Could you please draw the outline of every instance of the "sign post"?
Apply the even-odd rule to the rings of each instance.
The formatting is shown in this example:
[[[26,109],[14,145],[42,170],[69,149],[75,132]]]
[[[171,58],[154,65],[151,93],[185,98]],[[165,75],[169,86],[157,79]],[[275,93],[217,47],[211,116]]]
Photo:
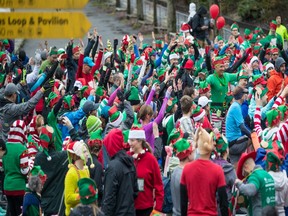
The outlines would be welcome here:
[[[0,19],[0,38],[8,38],[12,39],[17,38],[26,38],[30,39],[39,38],[80,38],[87,33],[91,26],[91,24],[87,18],[83,13],[79,12],[47,12],[43,13],[29,12],[14,12],[10,13],[2,13]]]
[[[21,38],[25,39],[48,38],[54,39],[59,38],[81,38],[89,31],[91,24],[87,17],[82,12],[76,11],[71,12],[63,11],[55,12],[52,9],[81,9],[87,4],[88,0],[37,0],[0,0],[0,8],[25,9],[20,11],[13,12],[1,13],[0,18],[0,39],[10,38],[9,39]],[[41,12],[35,9],[51,9],[45,12]]]
[[[88,0],[39,0],[0,0],[0,8],[5,8],[24,9],[83,9],[88,2]]]

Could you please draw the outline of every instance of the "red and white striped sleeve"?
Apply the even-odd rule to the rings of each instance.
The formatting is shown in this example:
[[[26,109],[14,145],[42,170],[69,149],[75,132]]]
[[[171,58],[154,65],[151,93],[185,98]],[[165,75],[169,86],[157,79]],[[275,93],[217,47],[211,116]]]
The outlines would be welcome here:
[[[25,150],[20,156],[20,168],[21,172],[23,175],[27,175],[30,169],[29,166],[29,154],[27,150]]]
[[[279,96],[275,101],[272,107],[272,109],[275,108],[275,109],[279,107],[278,106],[282,105],[284,100],[282,96]]]
[[[288,143],[288,118],[286,121],[277,132],[276,135],[276,139],[281,142],[284,146],[285,150],[288,151],[288,145],[287,147]]]
[[[257,106],[254,114],[254,128],[259,138],[260,137],[262,136],[263,129],[262,131],[261,122],[261,110],[259,106]]]

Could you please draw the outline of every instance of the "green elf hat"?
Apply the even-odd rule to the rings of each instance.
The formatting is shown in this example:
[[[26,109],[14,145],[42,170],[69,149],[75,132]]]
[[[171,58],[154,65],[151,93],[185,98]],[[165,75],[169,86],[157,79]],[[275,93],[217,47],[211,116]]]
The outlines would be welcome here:
[[[177,102],[178,102],[177,97],[173,98],[170,98],[167,103],[166,112],[169,113]]]
[[[226,55],[218,55],[220,56],[216,56],[213,60],[213,65],[215,68],[216,65],[220,65],[225,63],[226,59]]]
[[[239,32],[239,26],[235,23],[233,23],[230,28],[232,30],[236,28]]]
[[[244,31],[244,35],[245,39],[250,40],[252,38],[251,31],[250,29],[246,28]]]
[[[255,45],[253,49],[253,54],[256,56],[258,56],[259,52],[260,54],[261,46],[259,45]]]
[[[74,107],[75,103],[73,97],[72,99],[72,95],[68,95],[64,97],[63,100],[63,105],[65,109],[69,109],[70,110]]]
[[[84,93],[88,88],[88,86],[83,86],[80,90],[82,98],[84,94]]]
[[[140,73],[138,73],[141,68],[140,66],[135,65],[132,67],[132,71],[131,82],[133,82],[133,81],[138,79],[138,74]]]
[[[45,103],[46,101],[46,105],[47,105],[52,109],[57,102],[59,101],[60,97],[58,94],[52,91],[52,92],[49,93],[48,98],[46,98]]]
[[[171,132],[167,140],[167,145],[168,145],[172,144],[173,145],[178,139],[183,137],[183,133],[180,128],[174,128]]]
[[[161,40],[156,40],[155,43],[156,48],[158,49],[162,49],[162,47],[163,41]]]
[[[264,33],[261,27],[256,27],[254,31],[255,34],[260,35],[264,34]]]
[[[80,198],[80,202],[84,205],[88,205],[94,203],[98,198],[98,192],[95,181],[89,178],[81,178],[78,182],[79,194]]]
[[[223,37],[220,35],[219,35],[215,38],[217,38],[217,41],[224,41]]]
[[[140,103],[141,99],[139,95],[139,91],[137,87],[133,86],[131,86],[131,90],[130,94],[128,98],[128,101],[130,101],[131,105],[136,105]]]
[[[126,130],[122,131],[122,132],[124,140],[124,143],[127,144],[128,144],[129,136],[129,130]]]
[[[257,34],[253,34],[252,39],[251,37],[250,43],[254,44],[258,41],[257,40],[258,35]]]
[[[97,117],[93,115],[90,115],[87,120],[86,122],[86,126],[88,131],[88,133],[90,136],[92,132],[94,132],[101,127],[102,123],[100,119]]]
[[[5,59],[7,58],[7,54],[4,52],[0,52],[0,62],[1,62]]]
[[[241,79],[247,79],[248,80],[249,79],[249,75],[248,75],[247,71],[242,69],[242,71],[241,69],[238,75],[238,81]]]
[[[268,125],[268,127],[273,127],[277,125],[280,121],[281,117],[281,114],[279,110],[272,108],[274,109],[269,110],[266,114],[267,121]]]
[[[191,144],[188,140],[184,138],[180,138],[173,146],[175,153],[176,151],[176,156],[180,159],[178,160],[182,160],[188,157],[193,151],[193,149]]]
[[[277,28],[277,22],[274,20],[273,19],[270,23],[270,29],[276,30]]]
[[[287,105],[281,105],[276,108],[280,111],[281,115],[281,121],[286,120],[288,117],[288,112]]]
[[[210,91],[210,89],[211,89],[209,84],[205,81],[200,81],[199,84],[199,94],[204,94]]]
[[[100,151],[101,146],[102,148],[103,143],[102,132],[103,132],[102,128],[99,128],[95,131],[90,133],[90,138],[88,140],[88,145],[90,148],[95,147],[97,147]]]
[[[58,51],[56,47],[54,46],[55,47],[51,47],[49,53],[50,56],[55,55],[59,54],[58,53]]]
[[[254,87],[258,85],[266,85],[267,83],[264,78],[261,74],[257,75],[252,75],[252,82]]]
[[[192,114],[193,120],[196,122],[200,121],[205,115],[205,110],[204,110],[199,106],[197,106],[194,110],[193,108]]]
[[[100,97],[101,97],[105,94],[105,90],[103,86],[98,86],[95,92],[96,95]]]
[[[279,167],[282,165],[282,161],[279,156],[280,156],[278,152],[277,151],[273,149],[272,151],[268,151],[268,153],[266,155],[266,168],[269,172],[270,170],[275,172],[279,171]]]
[[[164,81],[166,73],[166,69],[164,68],[160,68],[157,73],[159,81],[162,82]]]
[[[45,176],[45,174],[43,170],[42,171],[41,166],[34,166],[30,172],[30,175],[35,176]]]
[[[155,84],[153,83],[160,84],[160,81],[156,78],[154,78],[152,84],[152,85]]]
[[[227,150],[228,146],[228,142],[226,138],[222,133],[222,135],[218,134],[220,135],[216,136],[216,147],[215,149],[217,153],[221,154],[225,152]]]
[[[116,106],[112,106],[108,111],[109,119],[110,123],[114,126],[119,126],[122,121],[123,117],[121,112],[119,111],[118,110]]]
[[[48,152],[48,148],[50,143],[54,142],[54,138],[53,135],[54,131],[53,128],[47,125],[46,126],[41,128],[41,133],[39,137],[41,146],[42,146],[44,154],[47,156],[47,160],[50,161],[51,161],[52,158],[50,156]]]

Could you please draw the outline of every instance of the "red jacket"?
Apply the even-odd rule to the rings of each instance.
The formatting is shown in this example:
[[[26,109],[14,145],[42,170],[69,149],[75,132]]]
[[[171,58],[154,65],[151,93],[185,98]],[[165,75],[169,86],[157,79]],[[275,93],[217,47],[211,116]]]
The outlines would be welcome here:
[[[135,209],[139,210],[154,207],[154,195],[153,191],[155,188],[155,195],[156,205],[154,209],[161,212],[162,210],[163,203],[164,197],[164,188],[161,176],[159,167],[156,158],[149,152],[145,152],[147,153],[141,154],[136,160],[135,158],[134,163],[136,168],[138,181],[138,188],[139,186],[139,179],[144,179],[144,191],[139,191],[137,198],[135,200]]]
[[[277,94],[281,89],[282,83],[284,79],[284,75],[280,72],[274,70],[270,72],[270,77],[267,82],[268,94],[267,92],[268,100],[266,101],[270,101],[270,99],[277,95]]]

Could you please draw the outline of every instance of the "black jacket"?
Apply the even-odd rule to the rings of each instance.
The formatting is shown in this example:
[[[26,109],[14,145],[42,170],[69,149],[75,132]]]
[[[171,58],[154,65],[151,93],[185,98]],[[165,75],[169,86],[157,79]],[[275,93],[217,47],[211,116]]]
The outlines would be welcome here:
[[[60,216],[64,215],[65,206],[64,205],[64,201],[60,201],[65,198],[63,197],[64,189],[64,182],[66,174],[68,170],[68,159],[66,151],[58,152],[53,150],[49,150],[48,152],[51,158],[51,162],[47,160],[47,156],[44,152],[40,152],[36,154],[34,165],[39,165],[43,171],[47,176],[47,179],[42,190],[41,195],[41,206],[45,216],[58,214]],[[62,203],[61,209],[59,214],[60,204]]]
[[[204,26],[204,16],[207,12],[206,8],[202,6],[201,5],[197,12],[194,16],[192,20],[192,22],[193,36],[197,38],[198,39],[204,40],[206,36],[205,35],[205,31],[207,30],[202,30],[201,27]]]
[[[109,162],[108,167],[105,171],[104,186],[104,193],[102,205],[102,210],[105,216],[135,216],[134,199],[137,197],[138,189],[136,171],[133,161],[133,158],[127,155],[124,150],[120,150]]]

